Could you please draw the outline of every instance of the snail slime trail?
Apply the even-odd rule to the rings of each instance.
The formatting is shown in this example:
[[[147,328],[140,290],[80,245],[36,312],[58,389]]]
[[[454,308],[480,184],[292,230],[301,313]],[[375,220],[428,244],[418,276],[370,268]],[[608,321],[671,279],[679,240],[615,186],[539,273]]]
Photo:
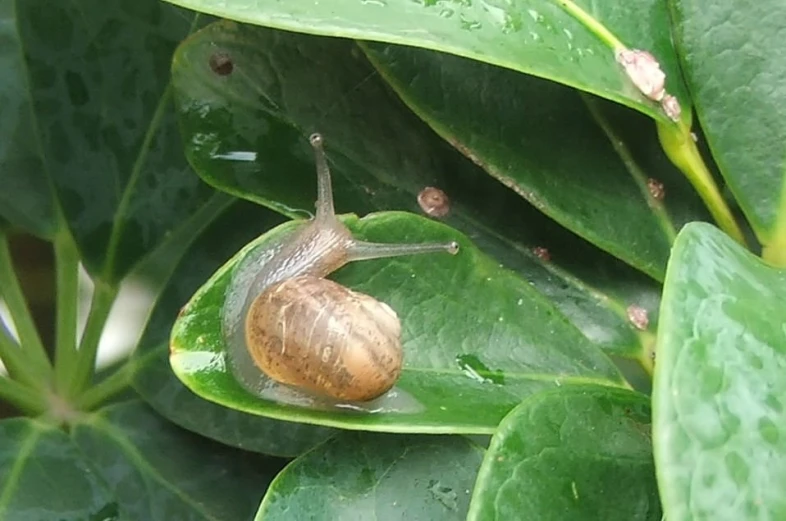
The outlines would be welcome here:
[[[309,138],[315,154],[318,194],[315,217],[307,222],[293,224],[288,233],[249,251],[234,269],[222,311],[222,327],[231,371],[242,387],[262,399],[309,408],[366,412],[415,412],[422,407],[414,398],[394,386],[401,373],[403,357],[400,320],[393,309],[369,296],[349,289],[324,277],[349,262],[427,253],[458,253],[458,243],[387,244],[360,241],[335,217],[329,169],[321,135],[314,134]]]

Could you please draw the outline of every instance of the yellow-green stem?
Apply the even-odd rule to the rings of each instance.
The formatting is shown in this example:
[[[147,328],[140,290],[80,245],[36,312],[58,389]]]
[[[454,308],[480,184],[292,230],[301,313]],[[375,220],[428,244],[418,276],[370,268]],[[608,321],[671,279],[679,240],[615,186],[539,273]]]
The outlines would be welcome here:
[[[79,268],[79,253],[69,233],[65,232],[58,234],[55,240],[56,274],[56,333],[55,356],[55,386],[59,393],[66,390],[78,356],[77,349],[77,317],[79,294],[78,282]]]
[[[46,409],[46,404],[42,393],[26,386],[16,381],[4,376],[0,376],[0,399],[9,403],[28,415],[33,416],[37,416],[43,413]]]
[[[75,364],[67,382],[67,397],[74,398],[80,395],[85,388],[89,386],[93,376],[100,339],[113,303],[117,294],[117,288],[113,285],[109,285],[98,279],[95,283],[94,292],[86,325],[80,342]]]
[[[85,411],[89,411],[105,402],[125,390],[130,385],[133,374],[134,364],[132,360],[128,360],[112,374],[86,390],[76,401],[76,407],[80,410]]]
[[[740,244],[747,246],[744,236],[728,206],[722,196],[710,172],[702,158],[688,126],[683,123],[676,125],[660,122],[656,122],[659,137],[663,148],[666,154],[675,166],[681,170],[694,187],[706,205],[719,227]]]
[[[31,315],[24,295],[14,269],[7,236],[0,230],[0,294],[9,310],[21,344],[20,351],[24,368],[18,367],[16,371],[23,369],[27,381],[37,389],[49,389],[52,375],[52,366]]]

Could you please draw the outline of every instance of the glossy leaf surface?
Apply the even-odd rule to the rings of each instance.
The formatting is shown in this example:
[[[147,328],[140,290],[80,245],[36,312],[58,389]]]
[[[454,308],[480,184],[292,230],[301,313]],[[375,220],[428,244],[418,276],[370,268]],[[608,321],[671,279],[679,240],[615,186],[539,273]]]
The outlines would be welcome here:
[[[425,519],[437,521],[465,520],[470,496],[484,451],[466,438],[455,436],[422,436],[358,433],[347,433],[327,442],[292,462],[273,481],[256,516],[257,521],[300,519],[322,520],[347,519]]]
[[[492,0],[469,2],[458,0],[392,0],[370,1],[342,0],[316,3],[306,0],[271,2],[255,0],[229,0],[219,3],[206,0],[169,0],[176,4],[222,17],[286,30],[400,44],[448,52],[550,79],[626,104],[665,121],[666,117],[656,105],[643,97],[631,84],[615,61],[612,45],[606,32],[610,31],[630,47],[650,50],[660,61],[669,78],[667,87],[688,106],[670,39],[668,15],[665,4],[657,0],[638,0],[621,3],[596,3],[584,1],[553,2],[548,0],[534,0],[526,2],[503,2]]]
[[[693,189],[662,153],[653,127],[647,119],[557,84],[462,58],[398,46],[370,44],[363,47],[381,75],[386,78],[408,106],[444,138],[482,167],[485,171],[561,224],[601,248],[659,280],[663,277],[670,247],[678,229],[686,221],[705,217],[701,202]],[[653,196],[652,183],[661,184],[658,197]]]
[[[16,521],[100,521],[112,519],[130,519],[227,520],[250,519],[271,479],[281,467],[281,461],[223,447],[175,427],[153,413],[140,402],[133,400],[78,419],[69,435],[57,427],[27,419],[6,420],[0,423],[3,452],[0,458],[0,518]]]
[[[786,273],[768,267],[714,227],[704,224],[690,224],[678,236],[666,278],[654,384],[654,435],[659,483],[667,518],[674,521],[777,520],[786,516],[786,505],[782,492],[786,486],[786,449],[783,370],[786,365],[786,328],[784,324],[784,296],[786,292]]]
[[[241,247],[283,219],[269,210],[249,203],[236,203],[202,232],[184,254],[157,303],[140,343],[133,355],[134,372],[133,383],[136,390],[153,408],[177,425],[225,444],[252,451],[281,456],[295,456],[324,440],[335,432],[331,429],[274,420],[233,410],[202,399],[187,388],[176,378],[169,365],[169,339],[173,321],[178,312],[205,280]]]
[[[70,521],[117,518],[119,507],[106,483],[95,473],[66,433],[54,426],[31,419],[5,419],[0,424],[0,438],[2,449],[0,453],[0,519],[19,521]]]
[[[49,236],[60,223],[51,223],[59,214],[51,205],[59,206],[76,241],[88,272],[110,283],[117,282],[146,253],[152,250],[209,198],[211,191],[192,174],[185,160],[171,105],[168,68],[175,45],[191,31],[198,16],[153,0],[136,2],[84,0],[63,3],[36,0],[21,2],[4,2],[4,10],[15,4],[16,25],[4,25],[4,31],[15,31],[17,50],[2,91],[11,93],[9,119],[3,118],[0,175],[3,182],[3,198],[12,202],[2,215],[42,235]],[[51,202],[50,187],[58,202]]]
[[[327,154],[333,174],[337,210],[360,213],[400,208],[421,214],[416,195],[426,186],[438,186],[450,196],[450,212],[441,220],[470,236],[477,245],[526,279],[551,300],[591,340],[608,351],[647,360],[657,319],[659,284],[601,253],[548,219],[512,192],[493,180],[428,129],[396,98],[352,42],[281,32],[227,22],[212,24],[187,40],[178,50],[173,67],[173,80],[189,159],[203,179],[219,189],[260,203],[292,217],[303,217],[313,210],[315,188],[313,154],[305,138],[316,129],[325,136]],[[641,332],[629,323],[625,308],[634,304],[650,311],[650,330]]]
[[[413,398],[415,403],[398,409],[381,408],[379,412],[359,414],[340,410],[321,410],[282,404],[251,396],[235,380],[227,364],[221,317],[233,268],[252,251],[275,243],[303,222],[284,223],[248,245],[212,276],[185,306],[173,327],[170,362],[176,374],[187,386],[202,397],[235,409],[275,418],[358,429],[400,432],[439,432],[488,433],[525,395],[569,381],[596,381],[616,386],[620,380],[612,363],[577,331],[561,314],[526,283],[477,250],[469,240],[445,226],[411,214],[388,212],[369,215],[361,220],[349,215],[344,221],[357,238],[374,242],[426,242],[456,240],[462,249],[457,256],[442,254],[352,263],[338,272],[336,280],[348,287],[367,293],[389,304],[401,317],[405,366],[396,387]]]
[[[43,237],[52,237],[59,225],[54,196],[41,158],[36,147],[37,138],[25,62],[23,58],[23,44],[17,25],[17,1],[5,1],[0,4],[0,67],[3,72],[0,82],[0,104],[3,108],[3,116],[0,121],[0,216],[30,232]]]
[[[783,137],[786,133],[786,67],[780,39],[786,20],[786,6],[777,0],[768,0],[747,4],[726,0],[670,0],[676,23],[675,37],[681,51],[687,80],[695,100],[697,113],[705,130],[710,147],[724,177],[761,242],[773,250],[770,254],[782,266],[786,266],[786,149],[783,144]]]
[[[662,520],[652,456],[649,406],[646,397],[627,391],[594,386],[568,386],[539,394],[527,399],[504,419],[493,437],[480,470],[468,517],[472,521],[491,519],[564,519],[610,521],[658,521]]]

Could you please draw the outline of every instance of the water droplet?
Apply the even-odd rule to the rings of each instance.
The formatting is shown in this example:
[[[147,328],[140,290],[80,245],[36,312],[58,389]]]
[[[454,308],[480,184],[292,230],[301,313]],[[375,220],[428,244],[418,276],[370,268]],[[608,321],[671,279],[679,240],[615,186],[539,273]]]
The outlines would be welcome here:
[[[541,37],[537,33],[533,32],[529,32],[530,36],[533,40],[534,41],[539,41]]]
[[[571,31],[569,29],[565,28],[563,28],[563,31],[569,40],[571,40],[573,39],[573,35]]]
[[[362,5],[373,5],[383,7],[387,5],[387,2],[384,0],[361,0]]]
[[[543,17],[540,13],[533,9],[528,9],[528,13],[532,20],[538,23],[543,21]]]
[[[483,383],[492,383],[500,385],[504,384],[504,373],[500,370],[492,370],[483,363],[475,355],[469,354],[461,354],[456,356],[456,362],[465,375],[476,381]]]
[[[439,16],[443,18],[451,18],[455,13],[454,9],[448,8],[444,8],[439,12]]]
[[[517,305],[521,306],[523,303],[523,299],[521,298],[519,298],[517,302]]]
[[[777,426],[771,419],[764,417],[759,420],[758,425],[759,433],[764,441],[772,445],[777,445],[779,438],[779,431]]]
[[[430,479],[428,489],[434,498],[447,508],[454,511],[458,509],[457,499],[457,495],[451,488],[443,486],[440,481]]]
[[[460,20],[462,29],[468,30],[473,31],[471,30],[476,30],[482,28],[482,24],[479,21],[467,19],[464,15],[460,15]]]

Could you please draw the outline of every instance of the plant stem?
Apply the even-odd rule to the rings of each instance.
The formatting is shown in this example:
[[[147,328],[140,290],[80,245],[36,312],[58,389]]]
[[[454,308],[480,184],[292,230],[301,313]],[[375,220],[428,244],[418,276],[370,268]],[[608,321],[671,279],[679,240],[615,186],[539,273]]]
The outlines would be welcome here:
[[[106,283],[96,278],[92,301],[86,325],[80,342],[75,364],[70,374],[70,378],[67,384],[67,397],[72,398],[76,397],[89,385],[94,372],[99,342],[111,308],[117,294],[117,287]]]
[[[36,386],[37,378],[35,374],[28,371],[21,347],[17,343],[11,336],[10,332],[6,329],[5,325],[0,322],[0,360],[2,360],[11,378],[23,383],[28,386],[35,388]]]
[[[101,404],[123,391],[129,386],[133,375],[135,364],[130,358],[119,368],[112,374],[88,389],[79,397],[75,404],[77,408],[83,411],[88,411]]]
[[[55,387],[60,393],[66,389],[78,356],[77,349],[77,332],[79,253],[70,235],[66,232],[58,235],[55,239],[56,275],[56,333],[55,356]]]
[[[45,411],[47,407],[42,394],[37,391],[7,377],[0,376],[0,398],[13,405],[21,411],[31,416],[36,416],[41,414]]]
[[[673,164],[681,170],[694,187],[702,199],[720,228],[735,240],[744,246],[747,246],[744,236],[728,206],[722,196],[709,170],[706,166],[699,152],[688,126],[683,123],[676,125],[659,122],[656,122],[658,133],[663,149]]]
[[[7,235],[0,230],[0,292],[10,312],[15,327],[20,339],[21,347],[20,351],[21,357],[20,366],[15,369],[23,372],[25,380],[36,388],[45,389],[50,385],[52,373],[52,366],[31,315],[24,295],[13,267]]]

